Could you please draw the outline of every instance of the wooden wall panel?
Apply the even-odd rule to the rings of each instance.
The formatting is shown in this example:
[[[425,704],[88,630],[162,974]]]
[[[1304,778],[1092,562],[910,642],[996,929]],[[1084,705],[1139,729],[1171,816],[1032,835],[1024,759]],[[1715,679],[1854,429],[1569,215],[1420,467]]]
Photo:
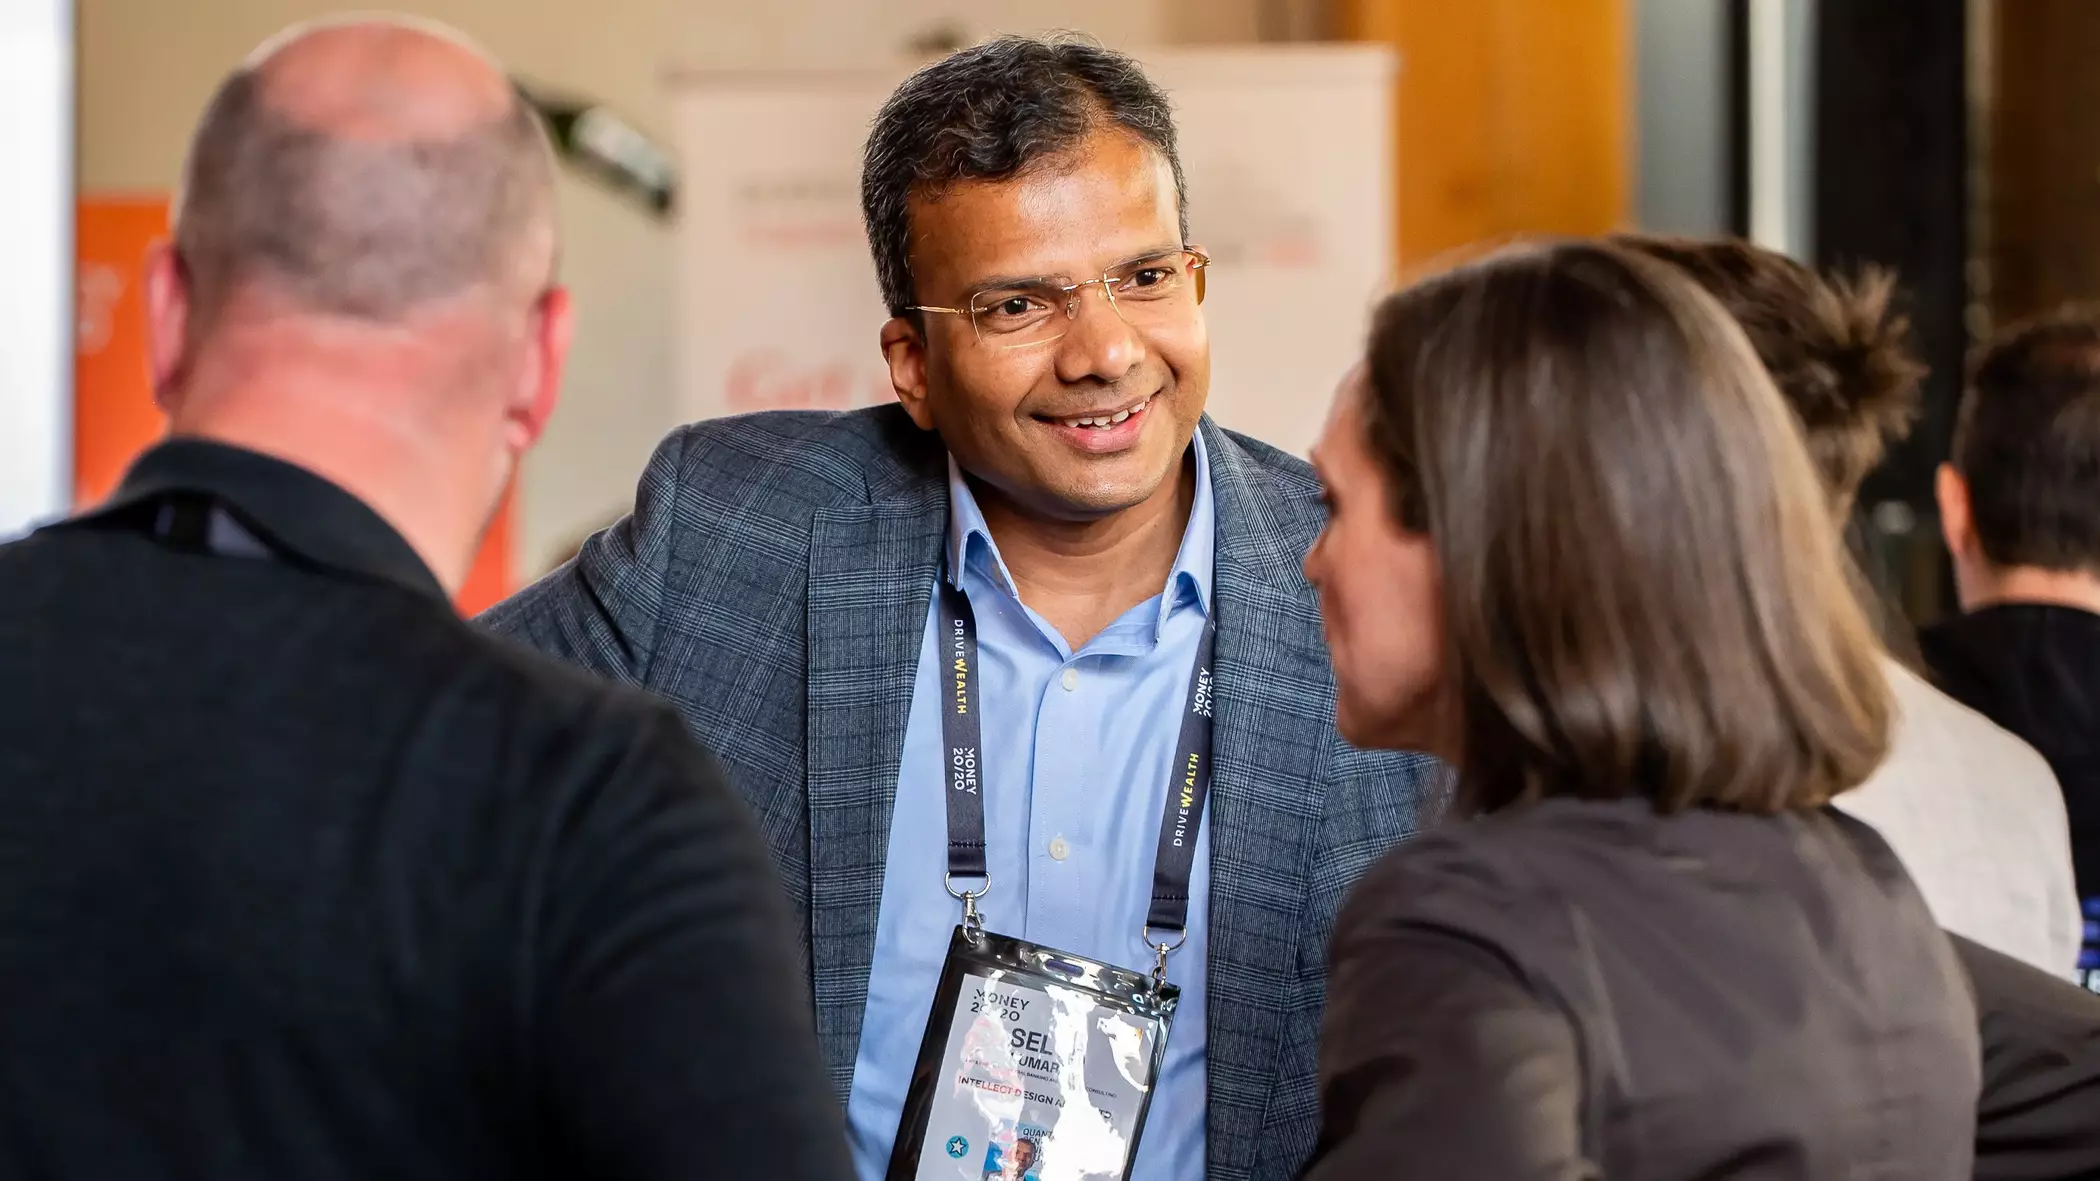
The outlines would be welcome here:
[[[1337,22],[1344,37],[1392,44],[1402,59],[1397,104],[1396,244],[1403,273],[1413,273],[1455,251],[1521,234],[1588,234],[1620,228],[1630,216],[1633,117],[1633,29],[1627,0],[1338,0]]]
[[[1995,6],[1995,86],[1989,121],[1990,153],[1988,189],[1989,311],[1998,324],[2048,311],[2062,304],[2100,300],[2100,72],[2092,65],[2100,49],[2100,5],[2087,0],[2000,0]]]

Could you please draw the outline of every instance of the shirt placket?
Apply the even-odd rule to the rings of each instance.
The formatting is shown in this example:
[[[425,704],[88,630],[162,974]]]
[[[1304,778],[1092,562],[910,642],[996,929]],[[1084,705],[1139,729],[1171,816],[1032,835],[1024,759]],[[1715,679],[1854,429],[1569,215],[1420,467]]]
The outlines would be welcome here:
[[[1031,938],[1056,946],[1072,946],[1082,941],[1086,908],[1075,905],[1087,876],[1090,825],[1086,824],[1086,785],[1098,756],[1098,696],[1101,686],[1090,683],[1089,660],[1084,653],[1066,659],[1052,671],[1039,698],[1026,863],[1031,880],[1028,923]]]

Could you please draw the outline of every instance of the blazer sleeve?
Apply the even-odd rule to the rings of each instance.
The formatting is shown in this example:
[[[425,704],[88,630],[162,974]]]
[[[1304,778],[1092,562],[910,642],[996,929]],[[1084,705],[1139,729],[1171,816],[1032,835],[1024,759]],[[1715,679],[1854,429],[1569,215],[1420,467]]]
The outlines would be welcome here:
[[[589,539],[575,558],[479,617],[478,623],[521,643],[614,680],[645,685],[654,652],[677,526],[681,478],[691,428],[680,428],[657,447],[638,485],[633,512]]]
[[[1366,916],[1360,911],[1344,918],[1334,949],[1319,1073],[1324,1126],[1306,1181],[1351,1181],[1400,1177],[1489,1177],[1522,1181],[1578,1181],[1602,1176],[1597,1164],[1583,1155],[1581,1106],[1583,1087],[1575,1031],[1560,1009],[1536,996],[1498,954],[1461,934],[1401,918]]]
[[[1975,990],[1983,1055],[1982,1091],[1979,1099],[1975,1175],[1978,1181],[2009,1181],[2100,1176],[2100,996],[1958,936],[1949,936]]]

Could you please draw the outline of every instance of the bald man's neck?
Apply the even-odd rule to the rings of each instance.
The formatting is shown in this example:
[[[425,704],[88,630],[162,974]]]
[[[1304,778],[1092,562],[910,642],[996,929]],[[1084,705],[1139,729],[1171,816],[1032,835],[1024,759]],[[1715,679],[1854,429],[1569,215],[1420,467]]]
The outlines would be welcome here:
[[[487,469],[494,460],[489,425],[499,416],[501,360],[492,348],[461,344],[462,327],[436,332],[428,322],[411,327],[360,325],[332,317],[285,315],[252,318],[236,315],[216,323],[172,402],[171,434],[214,440],[276,457],[324,477],[363,501],[403,535],[445,586],[455,589],[464,578],[489,510]]]

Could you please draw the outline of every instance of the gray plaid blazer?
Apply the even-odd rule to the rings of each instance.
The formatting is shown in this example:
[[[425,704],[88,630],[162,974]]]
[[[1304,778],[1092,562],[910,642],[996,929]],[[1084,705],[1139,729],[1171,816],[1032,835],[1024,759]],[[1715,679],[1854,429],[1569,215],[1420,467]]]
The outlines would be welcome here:
[[[849,1088],[868,987],[891,814],[922,637],[947,529],[946,455],[939,442],[891,406],[849,413],[780,412],[705,421],[676,430],[658,449],[640,483],[633,514],[590,540],[576,559],[485,615],[485,623],[539,649],[668,697],[697,737],[719,755],[760,822],[786,889],[806,924],[816,1026],[839,1095]],[[1431,814],[1445,777],[1427,757],[1366,754],[1344,744],[1334,731],[1334,686],[1315,600],[1299,566],[1321,523],[1316,482],[1306,464],[1204,420],[1217,520],[1214,592],[1218,621],[1209,960],[1209,1176],[1220,1181],[1286,1181],[1308,1159],[1317,1131],[1315,1076],[1328,940],[1342,897],[1368,867]]]

